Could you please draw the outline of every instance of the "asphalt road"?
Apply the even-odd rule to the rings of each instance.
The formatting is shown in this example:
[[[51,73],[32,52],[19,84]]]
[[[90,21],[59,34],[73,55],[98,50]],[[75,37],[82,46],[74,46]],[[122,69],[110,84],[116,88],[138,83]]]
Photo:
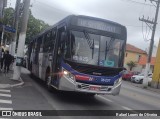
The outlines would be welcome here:
[[[133,109],[134,110],[159,110],[160,108],[160,94],[150,91],[144,89],[138,88],[125,81],[123,81],[121,91],[119,96],[103,95],[97,95],[94,97],[88,97],[85,95],[81,95],[73,93],[58,92],[54,91],[50,92],[46,89],[42,81],[40,81],[37,79],[32,79],[26,70],[23,70],[22,78],[26,84],[23,86],[10,89],[11,90],[12,108],[15,110],[128,110],[134,113]],[[86,119],[93,119],[102,118],[106,119],[107,118],[103,116],[98,117],[96,116],[84,116],[80,117],[81,116],[75,118]],[[148,119],[153,118],[158,119],[158,117],[133,117],[131,118],[135,119],[140,118]],[[55,118],[68,118],[68,119],[72,118],[74,119],[75,117],[66,116],[68,117],[59,116],[61,117],[54,117]],[[117,118],[121,118],[130,119],[131,117],[118,117]],[[46,119],[53,118],[53,117],[46,117]],[[116,117],[106,117],[108,118],[116,118]],[[36,118],[39,119],[40,117]]]

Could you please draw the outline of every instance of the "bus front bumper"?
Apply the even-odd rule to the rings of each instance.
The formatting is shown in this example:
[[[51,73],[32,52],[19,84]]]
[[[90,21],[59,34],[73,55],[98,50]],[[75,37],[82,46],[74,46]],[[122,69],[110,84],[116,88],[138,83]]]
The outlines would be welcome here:
[[[66,77],[62,77],[60,80],[58,89],[64,91],[73,91],[77,92],[90,93],[101,94],[114,95],[118,95],[120,92],[121,85],[121,81],[115,85],[114,86],[98,85],[89,84],[76,82],[71,79],[70,79]]]

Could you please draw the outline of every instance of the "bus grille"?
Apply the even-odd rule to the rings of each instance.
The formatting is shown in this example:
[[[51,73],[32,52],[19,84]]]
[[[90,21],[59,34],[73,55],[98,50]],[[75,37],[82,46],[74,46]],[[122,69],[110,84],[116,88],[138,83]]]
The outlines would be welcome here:
[[[77,86],[78,89],[87,90],[89,90],[90,86],[93,86],[91,85],[82,83],[78,83]],[[107,86],[100,86],[100,90],[98,91],[110,91],[112,89]]]

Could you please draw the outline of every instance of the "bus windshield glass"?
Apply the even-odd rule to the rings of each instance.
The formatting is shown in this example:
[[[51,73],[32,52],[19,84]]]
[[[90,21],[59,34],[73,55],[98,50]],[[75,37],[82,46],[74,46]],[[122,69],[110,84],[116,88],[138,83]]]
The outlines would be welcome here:
[[[124,41],[119,39],[113,39],[115,38],[100,35],[89,33],[85,31],[84,32],[76,31],[71,31],[71,35],[70,39],[71,43],[71,59],[75,62],[86,64],[95,65],[106,67],[115,67],[115,68],[119,67],[119,62],[123,59],[121,53],[122,48]]]

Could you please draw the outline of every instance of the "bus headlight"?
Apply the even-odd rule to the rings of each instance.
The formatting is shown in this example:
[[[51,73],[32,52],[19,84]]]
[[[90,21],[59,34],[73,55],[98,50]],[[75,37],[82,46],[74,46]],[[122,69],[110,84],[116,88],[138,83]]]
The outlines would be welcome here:
[[[76,81],[74,79],[74,75],[72,74],[68,71],[64,69],[63,68],[63,73],[64,77],[65,77],[73,81]]]
[[[122,78],[118,78],[120,79],[115,80],[114,85],[115,85],[119,84],[122,80]]]

